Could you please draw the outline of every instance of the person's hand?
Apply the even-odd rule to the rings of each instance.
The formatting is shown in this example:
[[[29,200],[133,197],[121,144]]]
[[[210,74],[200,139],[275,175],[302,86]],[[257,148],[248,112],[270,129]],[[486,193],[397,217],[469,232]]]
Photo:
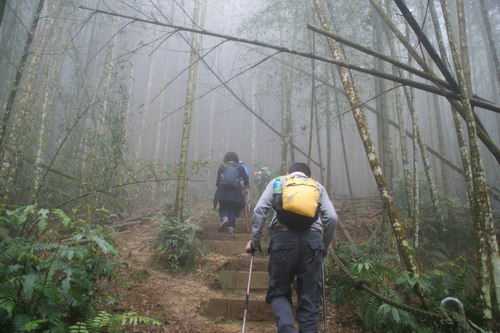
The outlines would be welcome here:
[[[254,249],[252,247],[251,241],[252,243],[251,239],[246,245],[245,249],[246,253],[250,253],[250,254],[254,252]]]

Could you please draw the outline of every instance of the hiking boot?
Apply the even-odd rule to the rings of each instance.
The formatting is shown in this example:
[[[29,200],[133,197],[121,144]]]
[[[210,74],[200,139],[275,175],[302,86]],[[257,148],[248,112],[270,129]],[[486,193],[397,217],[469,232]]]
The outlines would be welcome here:
[[[221,233],[225,231],[226,231],[227,226],[229,222],[228,217],[223,217],[220,224],[218,228],[218,231]]]
[[[228,235],[229,234],[233,234],[234,228],[230,226],[229,226],[227,230]]]

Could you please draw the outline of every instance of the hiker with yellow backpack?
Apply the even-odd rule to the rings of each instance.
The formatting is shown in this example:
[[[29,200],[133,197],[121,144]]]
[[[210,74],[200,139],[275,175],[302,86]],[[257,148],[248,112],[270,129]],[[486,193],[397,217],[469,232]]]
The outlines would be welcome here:
[[[269,225],[272,233],[269,249],[270,258],[269,267],[269,279],[266,300],[270,305],[280,333],[298,332],[294,325],[294,318],[292,308],[292,283],[297,277],[297,287],[298,303],[296,316],[300,332],[317,332],[318,328],[320,300],[318,290],[318,283],[322,267],[322,261],[333,238],[338,219],[332,203],[324,186],[312,179],[310,167],[304,163],[295,163],[290,168],[287,175],[278,177],[270,181],[266,187],[255,207],[252,222],[252,238],[246,246],[245,251],[253,254],[260,246],[260,241],[264,225],[268,215],[268,210],[273,206],[275,213]]]

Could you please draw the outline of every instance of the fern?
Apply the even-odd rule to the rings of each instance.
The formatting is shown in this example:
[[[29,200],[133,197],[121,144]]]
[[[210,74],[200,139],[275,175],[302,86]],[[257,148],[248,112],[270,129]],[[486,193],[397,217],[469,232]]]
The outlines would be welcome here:
[[[99,312],[90,322],[90,326],[95,329],[99,329],[107,326],[110,324],[112,316],[108,313],[105,311],[99,311]]]
[[[77,322],[77,323],[69,328],[69,333],[91,333],[91,332],[86,324],[82,322]]]
[[[161,322],[151,318],[143,316],[141,316],[134,312],[126,312],[126,313],[119,315],[118,314],[118,319],[120,319],[123,326],[128,324],[129,325],[134,325],[134,326],[142,324],[147,325],[162,326]]]
[[[4,312],[8,318],[12,318],[13,311],[15,307],[16,303],[16,296],[15,289],[11,288],[7,288],[6,286],[2,285],[0,285],[0,313]]]
[[[75,221],[59,210],[49,211],[45,209],[37,210],[34,205],[10,211],[0,208],[2,224],[10,234],[0,242],[0,327],[7,327],[11,331],[39,331],[66,332],[69,318],[77,318],[92,309],[92,302],[98,294],[98,280],[104,277],[111,277],[118,264],[108,255],[117,253],[106,239],[107,235],[95,230],[91,235],[87,232],[91,228],[83,221]],[[48,221],[65,226],[60,230],[75,230],[83,237],[94,240],[84,245],[65,243],[56,240],[68,239],[68,235],[58,233],[56,227],[41,235],[30,230],[46,230]]]
[[[335,281],[335,285],[328,288],[332,291],[332,300],[338,305],[352,303],[365,329],[387,332],[416,331],[418,326],[418,331],[432,331],[427,325],[431,324],[421,321],[417,324],[417,319],[411,314],[383,302],[379,299],[369,294],[354,288],[353,279],[366,281],[371,288],[396,303],[419,304],[412,290],[417,283],[421,288],[425,289],[435,307],[433,312],[438,313],[440,301],[445,297],[450,296],[458,297],[464,304],[469,318],[476,322],[481,322],[480,315],[477,311],[477,297],[474,290],[470,290],[469,283],[470,270],[463,257],[443,263],[436,269],[422,273],[420,277],[412,277],[406,272],[401,270],[394,255],[386,253],[378,243],[357,246],[341,243],[335,254],[347,265],[348,273],[335,267],[331,271],[327,281]],[[417,318],[421,320],[427,318]]]
[[[200,241],[196,234],[201,228],[188,219],[180,222],[173,213],[168,213],[161,217],[152,218],[160,225],[160,230],[154,244],[155,250],[159,257],[160,262],[166,266],[166,268],[174,272],[186,271],[192,268],[196,264],[203,254]]]
[[[95,316],[84,322],[79,322],[69,328],[69,333],[81,333],[85,332],[90,333],[107,332],[107,330],[114,322],[118,322],[122,327],[127,325],[134,326],[144,325],[149,326],[151,325],[156,326],[162,326],[162,322],[149,317],[139,315],[134,312],[128,312],[121,314],[111,315],[105,311],[99,311]]]

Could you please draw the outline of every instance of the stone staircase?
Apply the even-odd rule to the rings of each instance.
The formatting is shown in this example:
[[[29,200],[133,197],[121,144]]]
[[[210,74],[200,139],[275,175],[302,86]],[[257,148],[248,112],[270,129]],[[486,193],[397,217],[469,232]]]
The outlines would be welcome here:
[[[225,320],[239,320],[243,319],[251,256],[244,251],[245,246],[250,238],[250,233],[246,231],[245,220],[241,218],[237,219],[234,234],[219,233],[217,229],[219,224],[219,217],[208,217],[203,230],[202,237],[205,250],[214,255],[218,255],[224,258],[212,272],[216,277],[217,283],[221,290],[222,296],[209,299],[203,311],[203,315]],[[268,277],[267,268],[269,259],[267,253],[268,242],[262,241],[263,253],[256,252],[254,257],[251,281],[249,302],[247,314],[247,322],[274,321],[269,305],[265,301],[265,292],[267,288]]]

